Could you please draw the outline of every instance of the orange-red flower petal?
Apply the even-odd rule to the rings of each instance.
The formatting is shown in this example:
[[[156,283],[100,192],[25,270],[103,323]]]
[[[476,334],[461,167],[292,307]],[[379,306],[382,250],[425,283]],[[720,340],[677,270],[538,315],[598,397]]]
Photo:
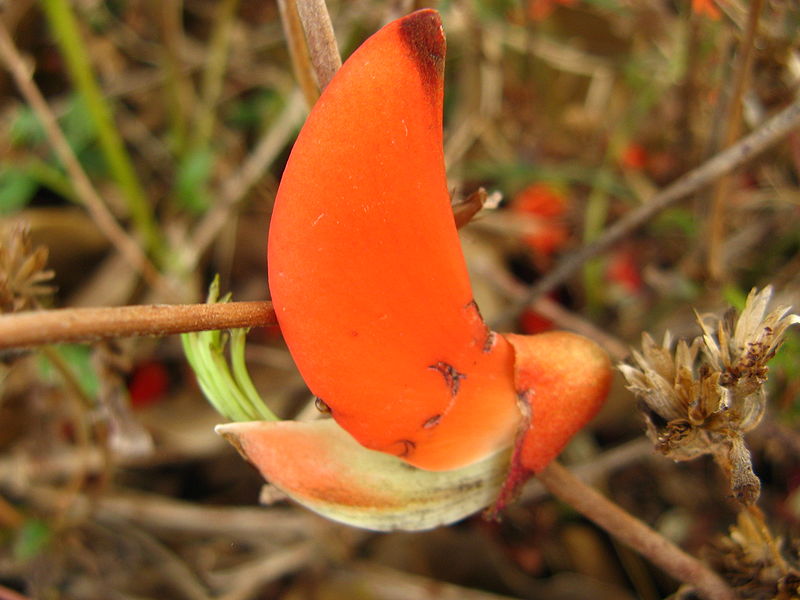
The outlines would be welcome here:
[[[475,305],[451,210],[445,174],[442,140],[443,73],[445,42],[438,12],[423,9],[388,25],[367,40],[340,69],[315,106],[299,136],[286,167],[276,201],[269,234],[268,255],[270,290],[283,335],[309,388],[329,406],[336,421],[366,447],[401,456],[410,463],[428,469],[450,469],[476,461],[508,441],[520,420],[512,380],[513,358],[509,345],[489,332]]]
[[[504,335],[515,349],[515,385],[521,401],[527,405],[525,412],[530,422],[521,441],[518,457],[519,466],[530,471],[539,472],[558,455],[574,434],[593,418],[602,406],[610,388],[612,372],[609,357],[598,345],[584,337],[564,331],[554,331],[531,336],[508,334]]]

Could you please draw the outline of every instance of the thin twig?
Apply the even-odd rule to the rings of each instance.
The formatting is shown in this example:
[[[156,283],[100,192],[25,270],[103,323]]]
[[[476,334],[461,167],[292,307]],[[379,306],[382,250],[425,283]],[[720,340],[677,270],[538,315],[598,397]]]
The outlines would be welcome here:
[[[305,37],[297,8],[297,0],[278,0],[278,5],[281,15],[281,19],[294,72],[299,85],[303,92],[306,102],[309,107],[313,106],[319,95],[319,90]]]
[[[34,311],[0,315],[0,349],[28,347],[46,344],[84,342],[121,337],[146,336],[161,336],[196,331],[273,325],[277,324],[271,302],[261,301],[210,304],[180,305],[151,305],[91,308],[72,308],[43,311]]]
[[[171,288],[149,260],[139,245],[118,223],[94,187],[83,169],[59,126],[53,113],[33,80],[30,72],[14,44],[5,26],[0,21],[0,57],[14,78],[20,91],[41,122],[49,142],[68,172],[77,196],[89,212],[100,230],[151,286],[171,295]]]
[[[629,346],[619,339],[576,313],[568,310],[556,301],[544,297],[537,300],[533,307],[536,313],[552,321],[561,329],[567,329],[580,334],[596,342],[607,351],[613,360],[621,361],[627,358],[631,352]]]
[[[330,17],[326,7],[325,0],[298,0],[297,7],[300,18],[302,22],[308,44],[309,54],[316,73],[319,86],[323,91],[342,64]]]
[[[90,502],[87,497],[84,508],[104,517],[124,519],[145,528],[163,531],[219,536],[223,535],[247,538],[268,538],[273,541],[287,540],[310,535],[313,520],[318,518],[313,514],[295,509],[271,507],[267,510],[261,507],[243,506],[210,506],[175,500],[158,495],[134,492],[132,493],[106,494]]]
[[[310,512],[290,507],[221,506],[205,505],[170,498],[157,494],[122,489],[116,492],[107,492],[100,495],[80,494],[70,506],[69,519],[74,522],[92,517],[107,521],[123,521],[162,534],[177,533],[201,536],[227,536],[244,539],[259,538],[281,543],[310,537],[313,533],[313,523],[322,519]],[[0,459],[0,486],[18,496],[30,501],[33,505],[49,512],[61,503],[61,489],[51,484],[43,485],[37,482],[45,480],[60,480],[83,468],[82,459],[73,448],[56,455],[35,458],[18,456]],[[93,457],[90,474],[101,471],[103,458],[99,450],[95,449],[89,456]],[[24,523],[24,515],[6,515],[8,525]]]
[[[657,214],[689,195],[705,187],[721,176],[742,165],[782,139],[800,125],[800,99],[797,99],[785,109],[767,121],[755,131],[727,149],[721,152],[697,168],[686,174],[654,196],[645,204],[629,213],[611,226],[594,242],[585,246],[564,259],[527,292],[524,297],[514,303],[512,313],[516,314],[537,299],[565,281],[582,266],[585,261],[607,250],[634,230],[646,223]]]
[[[755,40],[764,0],[753,0],[750,5],[746,30],[739,47],[739,55],[734,76],[733,87],[728,107],[723,147],[729,147],[740,135],[742,115],[742,98],[750,77],[754,56]],[[712,193],[712,203],[709,221],[708,270],[711,277],[720,283],[725,278],[726,265],[723,249],[725,233],[725,215],[732,182],[730,175],[725,175],[717,180]]]
[[[568,310],[562,305],[547,297],[540,297],[529,306],[532,311],[552,321],[557,328],[570,330],[593,340],[606,350],[614,361],[622,361],[630,355],[630,348],[623,341],[600,328],[578,314]],[[487,279],[498,291],[514,303],[525,296],[525,287],[506,271],[493,268],[491,264],[483,264],[476,262],[472,266],[476,269],[476,273]]]
[[[627,545],[633,548],[676,579],[694,586],[701,595],[709,600],[735,600],[735,595],[722,578],[702,563],[682,550],[642,522],[631,515],[591,487],[584,483],[555,460],[537,476],[539,480],[554,496],[567,503],[596,524]]]

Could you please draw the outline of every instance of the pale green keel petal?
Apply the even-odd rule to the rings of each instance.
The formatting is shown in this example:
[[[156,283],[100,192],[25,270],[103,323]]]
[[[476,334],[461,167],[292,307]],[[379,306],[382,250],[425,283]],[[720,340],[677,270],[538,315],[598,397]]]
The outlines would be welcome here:
[[[269,421],[240,422],[218,425],[215,430],[235,446],[246,459],[257,467],[265,479],[302,505],[332,520],[362,528],[381,531],[398,530],[417,531],[453,523],[486,507],[496,500],[508,472],[511,449],[503,450],[482,461],[458,470],[439,472],[426,471],[413,467],[396,457],[364,448],[331,419],[313,422]]]

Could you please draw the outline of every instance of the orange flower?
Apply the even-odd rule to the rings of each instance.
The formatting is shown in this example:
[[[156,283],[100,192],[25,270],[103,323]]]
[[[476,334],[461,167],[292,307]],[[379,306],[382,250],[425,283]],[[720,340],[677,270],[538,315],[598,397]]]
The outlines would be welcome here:
[[[647,165],[648,155],[647,150],[641,145],[637,143],[630,143],[624,150],[620,158],[620,162],[621,166],[629,170],[640,171]]]
[[[317,103],[299,135],[282,178],[269,231],[268,256],[270,290],[282,332],[297,365],[310,389],[330,407],[332,416],[364,446],[396,455],[423,469],[449,469],[469,463],[499,448],[514,434],[519,416],[512,382],[513,352],[505,340],[489,332],[476,307],[453,218],[443,161],[442,114],[445,41],[438,14],[428,9],[391,23],[365,42],[344,64]],[[480,435],[463,435],[464,428],[481,429]]]
[[[511,204],[511,210],[516,213],[533,218],[533,232],[524,236],[523,241],[535,252],[545,257],[550,256],[565,245],[569,238],[569,231],[563,220],[569,208],[569,200],[565,193],[557,187],[546,183],[536,183],[525,188],[515,196]]]
[[[573,6],[577,4],[577,0],[529,0],[527,4],[527,12],[530,19],[534,21],[541,21],[547,18],[555,9],[556,5]]]
[[[714,20],[718,20],[721,15],[713,0],[692,0],[692,10],[697,14],[706,16]]]
[[[362,526],[420,528],[454,520],[465,513],[446,509],[447,517],[375,521],[376,509],[416,503],[406,492],[399,500],[392,490],[425,489],[439,506],[452,505],[451,490],[462,490],[480,479],[483,492],[466,503],[472,511],[487,504],[487,490],[495,495],[506,473],[505,493],[546,465],[598,410],[607,393],[611,372],[608,357],[592,342],[574,334],[557,331],[534,336],[500,335],[489,330],[475,304],[453,217],[444,166],[442,116],[445,39],[437,11],[421,10],[391,23],[369,38],[343,65],[315,105],[294,146],[281,181],[270,226],[268,249],[269,283],[277,318],[292,356],[311,391],[326,404],[337,424],[362,446],[384,454],[361,449],[332,424],[235,423],[219,429],[274,483],[311,508]],[[366,472],[371,469],[392,471],[388,480]]]
[[[643,282],[639,267],[633,252],[631,249],[621,249],[614,252],[610,255],[608,264],[606,270],[606,276],[608,280],[620,286],[623,290],[632,295],[636,295],[642,291]]]
[[[270,290],[285,340],[308,386],[326,403],[337,422],[366,447],[398,456],[413,465],[430,470],[447,470],[473,463],[509,443],[520,422],[516,373],[529,371],[515,359],[520,340],[513,344],[488,329],[475,304],[450,205],[443,158],[442,117],[445,41],[438,12],[423,10],[389,24],[365,42],[342,67],[315,106],[297,140],[283,175],[270,226],[268,250]],[[520,205],[547,218],[564,213],[567,199],[547,186],[538,185],[521,194]],[[583,361],[553,369],[565,373],[583,368]],[[535,347],[539,341],[528,341],[525,348]]]

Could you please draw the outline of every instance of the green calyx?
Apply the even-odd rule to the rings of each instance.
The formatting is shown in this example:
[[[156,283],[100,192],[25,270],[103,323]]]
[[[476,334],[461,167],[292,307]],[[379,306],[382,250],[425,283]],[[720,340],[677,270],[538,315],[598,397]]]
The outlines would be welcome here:
[[[181,334],[184,351],[205,396],[220,414],[233,421],[279,421],[278,417],[267,408],[257,391],[248,373],[245,362],[245,340],[248,329],[238,328],[225,331],[215,330]],[[230,293],[219,298],[219,280],[216,276],[209,289],[207,303],[228,302],[231,298]],[[225,345],[229,345],[229,362],[225,355]]]

